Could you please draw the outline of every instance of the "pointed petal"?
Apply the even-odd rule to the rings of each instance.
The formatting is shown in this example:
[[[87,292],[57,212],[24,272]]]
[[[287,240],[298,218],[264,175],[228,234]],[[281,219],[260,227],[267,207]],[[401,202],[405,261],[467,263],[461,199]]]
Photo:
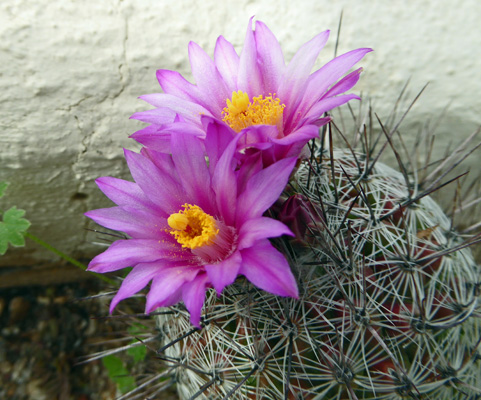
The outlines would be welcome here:
[[[158,152],[171,154],[171,135],[174,135],[180,132],[183,134],[190,134],[190,135],[202,138],[205,136],[205,132],[197,125],[187,122],[174,122],[172,123],[168,123],[161,125],[152,125],[145,128],[134,133],[130,137],[139,143],[149,148]]]
[[[251,247],[258,241],[264,239],[278,237],[284,235],[294,236],[290,229],[280,221],[265,217],[261,217],[248,220],[239,228],[239,239],[238,248],[239,250]]]
[[[238,89],[248,93],[250,99],[260,94],[264,94],[262,86],[262,79],[257,60],[257,52],[252,24],[253,17],[251,17],[249,21],[246,34],[243,48],[240,57],[238,79],[237,85]]]
[[[193,42],[189,42],[189,56],[192,72],[201,96],[203,97],[203,105],[217,117],[221,117],[221,113],[226,104],[226,99],[231,98],[232,94],[228,89],[214,63],[211,59],[200,46]]]
[[[205,137],[205,133],[201,125],[193,124],[190,122],[183,122],[175,121],[175,122],[163,125],[163,131],[172,134],[170,135],[181,134],[179,133],[190,135],[196,137],[203,138]]]
[[[329,123],[332,119],[330,116],[328,117],[319,118],[313,121],[312,124],[313,124],[318,127],[318,128],[323,126]]]
[[[289,176],[293,169],[297,160],[295,157],[279,161],[262,170],[256,174],[247,182],[245,191],[241,193],[237,200],[237,205],[236,226],[240,226],[249,219],[260,217],[278,198],[286,186]]]
[[[179,288],[179,289],[173,292],[163,300],[161,308],[162,307],[169,307],[174,305],[182,301],[182,288]]]
[[[195,102],[199,99],[199,89],[194,85],[186,80],[179,72],[175,71],[161,69],[156,71],[156,75],[159,83],[164,92],[171,95],[188,101]],[[148,100],[147,101],[151,104],[155,105]]]
[[[319,137],[319,127],[328,123],[332,119],[329,117],[325,118],[313,118],[309,125],[304,125],[284,138],[272,140],[276,145],[273,147],[275,154],[274,160],[279,160],[283,158],[295,157],[300,159],[309,157],[310,151],[306,144],[311,139]]]
[[[233,283],[237,277],[241,262],[242,258],[239,252],[235,251],[229,258],[220,262],[215,264],[205,265],[205,269],[210,281],[219,295],[227,285],[229,285]]]
[[[308,124],[310,123],[326,112],[341,105],[346,103],[351,100],[355,99],[360,100],[360,97],[354,94],[348,94],[344,95],[340,95],[335,97],[330,97],[322,100],[317,103],[308,111],[303,120],[301,120],[300,124]]]
[[[158,239],[162,239],[163,235],[162,227],[167,227],[166,219],[144,209],[125,206],[92,210],[85,213],[85,215],[93,220],[100,225],[113,230],[125,233],[133,238]]]
[[[157,273],[151,285],[151,288],[147,296],[146,307],[146,313],[149,313],[159,307],[163,307],[172,305],[167,302],[176,297],[176,292],[182,290],[182,286],[188,282],[192,281],[200,271],[200,267],[177,266],[163,269]]]
[[[234,169],[235,166],[233,158],[236,150],[238,141],[243,137],[244,133],[240,132],[229,144],[216,165],[212,179],[212,186],[214,190],[219,213],[224,218],[224,222],[229,226],[233,224],[235,216],[236,210],[237,184]]]
[[[118,304],[122,300],[132,296],[145,287],[154,277],[162,267],[155,263],[153,264],[142,264],[135,267],[127,276],[123,281],[121,286],[119,290],[113,299],[110,305],[110,313],[112,313],[114,309]]]
[[[359,79],[360,75],[364,68],[359,68],[347,75],[338,82],[330,89],[326,92],[323,98],[326,98],[339,95],[346,92],[356,85]]]
[[[202,309],[204,303],[205,295],[208,285],[208,279],[207,274],[201,273],[194,279],[183,286],[182,295],[185,305],[191,315],[190,322],[195,326],[200,329],[200,320]]]
[[[209,117],[203,117],[202,122],[206,135],[204,143],[209,162],[209,171],[213,172],[214,171],[218,161],[231,141],[234,137],[235,133],[231,128],[217,120]]]
[[[215,211],[214,202],[214,197],[211,188],[211,178],[204,155],[204,147],[202,141],[191,135],[179,133],[171,137],[172,156],[180,181],[190,198],[205,212],[212,215]]]
[[[290,133],[289,135],[279,139],[272,139],[272,142],[277,144],[286,146],[287,145],[291,145],[295,143],[299,143],[303,146],[310,140],[319,136],[319,130],[318,126],[312,125],[305,125]]]
[[[243,192],[247,183],[252,176],[261,170],[263,166],[262,159],[262,152],[257,151],[243,159],[240,168],[237,172],[237,189],[239,193]]]
[[[161,93],[159,94],[153,94],[140,96],[139,98],[148,102],[158,108],[167,108],[180,115],[187,121],[199,124],[201,115],[208,115],[212,116],[211,112],[202,104],[201,100],[197,100],[195,102],[187,100],[168,94]],[[167,121],[164,123],[171,122],[173,121]]]
[[[329,36],[329,31],[324,31],[316,36],[300,48],[288,65],[286,71],[283,81],[279,88],[278,95],[282,103],[286,105],[286,109],[287,113],[284,115],[284,119],[289,118],[292,114],[291,110],[295,109],[302,98],[309,75],[320,52],[326,43]]]
[[[245,135],[239,143],[240,148],[254,147],[262,150],[271,146],[271,139],[278,137],[279,133],[277,127],[272,125],[253,125],[244,129]]]
[[[256,21],[254,35],[255,38],[259,69],[263,80],[263,89],[265,94],[271,93],[276,94],[279,87],[285,71],[285,65],[284,58],[281,47],[279,43],[274,35],[265,24],[260,21]]]
[[[179,180],[171,154],[167,154],[153,150],[153,149],[145,147],[141,149],[141,155],[149,159],[158,169],[163,171],[166,174],[170,176],[178,183]]]
[[[295,278],[284,256],[270,244],[269,240],[265,240],[254,246],[241,251],[243,261],[239,273],[243,275],[256,286],[266,291],[277,295],[298,298],[298,290]]]
[[[163,125],[151,125],[136,132],[129,136],[131,138],[137,141],[137,142],[154,150],[165,153],[170,153],[170,137],[171,133],[163,129]]]
[[[88,267],[88,271],[93,271],[99,273],[106,273],[128,267],[133,267],[138,264],[160,260],[172,261],[184,259],[192,258],[192,253],[184,250],[177,243],[172,240],[172,236],[166,233],[163,240],[136,239],[122,240],[117,240],[104,252],[93,258]]]
[[[173,122],[175,118],[176,113],[172,110],[168,108],[164,107],[161,107],[153,109],[134,113],[129,119],[134,119],[142,121],[142,122],[160,125]]]
[[[188,199],[181,186],[176,182],[174,178],[160,169],[147,158],[137,153],[125,150],[125,157],[133,178],[150,200],[156,204],[169,215],[179,210],[182,204],[184,204]]]
[[[237,90],[237,80],[239,65],[239,57],[231,43],[226,40],[223,36],[219,36],[215,45],[214,56],[215,64],[227,87],[230,93]]]
[[[102,192],[111,200],[118,205],[125,206],[137,206],[141,205],[146,208],[153,207],[153,203],[151,203],[136,183],[112,177],[103,177],[95,179],[95,182]]]
[[[337,81],[341,77],[348,72],[350,68],[363,58],[367,54],[373,50],[369,48],[362,48],[348,52],[335,58],[313,73],[309,79],[308,85],[305,91],[303,99],[298,109],[309,109],[311,104],[315,103],[323,96],[327,89]]]

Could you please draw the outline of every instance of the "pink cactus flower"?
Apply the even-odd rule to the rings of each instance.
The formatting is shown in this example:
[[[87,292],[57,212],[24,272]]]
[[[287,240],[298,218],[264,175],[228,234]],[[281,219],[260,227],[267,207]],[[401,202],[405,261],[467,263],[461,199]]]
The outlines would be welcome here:
[[[303,147],[309,140],[318,136],[319,128],[331,119],[324,113],[351,100],[360,98],[354,94],[346,94],[358,81],[362,68],[346,73],[372,49],[362,48],[340,55],[311,74],[315,61],[328,39],[329,31],[324,31],[302,46],[287,65],[277,39],[264,23],[256,21],[254,30],[250,18],[243,48],[239,57],[231,43],[221,36],[217,39],[213,60],[194,42],[189,43],[189,55],[192,73],[197,85],[192,84],[175,71],[161,69],[157,71],[157,78],[164,93],[144,95],[140,97],[156,108],[136,113],[131,117],[151,124],[131,136],[138,142],[154,150],[168,153],[170,149],[170,136],[184,131],[201,138],[206,137],[201,117],[208,116],[228,125],[231,137],[241,131],[246,133],[238,143],[238,151],[245,153],[246,149],[263,150],[264,166],[286,157],[298,157]]]
[[[239,142],[246,134],[241,132],[228,142],[223,127],[213,121],[207,127],[204,143],[197,137],[179,132],[172,136],[171,156],[145,147],[140,154],[125,150],[125,156],[135,183],[110,177],[98,178],[97,185],[118,206],[86,212],[87,216],[107,228],[125,232],[130,238],[115,241],[107,250],[94,258],[89,265],[89,271],[104,273],[128,267],[134,267],[123,282],[110,307],[111,312],[120,301],[133,295],[151,283],[146,302],[146,314],[160,307],[169,306],[183,300],[191,315],[191,323],[199,328],[206,289],[212,287],[220,294],[227,285],[232,284],[238,275],[243,275],[257,287],[280,296],[298,297],[296,280],[284,256],[267,239],[292,234],[282,222],[263,216],[264,212],[278,199],[296,162],[296,157],[286,158],[263,169],[247,163],[238,168],[234,155]]]

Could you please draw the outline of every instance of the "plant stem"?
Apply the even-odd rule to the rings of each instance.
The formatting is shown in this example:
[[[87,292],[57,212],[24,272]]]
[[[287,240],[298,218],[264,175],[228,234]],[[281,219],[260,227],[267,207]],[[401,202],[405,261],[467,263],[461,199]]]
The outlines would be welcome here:
[[[86,271],[88,267],[78,261],[57,249],[29,232],[25,232],[24,235],[60,257],[71,264],[93,275],[99,279],[103,280],[103,281],[113,285],[118,286],[117,282],[103,275],[95,273],[90,271]]]

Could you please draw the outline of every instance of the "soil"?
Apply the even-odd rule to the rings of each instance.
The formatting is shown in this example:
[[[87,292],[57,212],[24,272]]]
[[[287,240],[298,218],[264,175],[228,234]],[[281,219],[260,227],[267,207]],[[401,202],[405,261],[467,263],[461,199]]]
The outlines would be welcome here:
[[[126,320],[116,312],[117,317],[108,318],[108,306],[111,296],[98,296],[105,288],[104,284],[95,280],[76,283],[51,286],[34,286],[19,288],[1,289],[0,294],[0,399],[11,400],[111,400],[119,398],[122,394],[119,386],[109,377],[109,373],[100,359],[81,363],[95,352],[119,347],[125,344],[127,329]],[[155,356],[155,344],[149,344],[145,360],[135,365],[133,375],[142,375],[149,370],[162,368]],[[137,399],[150,399],[173,400],[177,398],[172,391],[155,394],[153,398],[143,394]],[[128,314],[138,312],[141,298],[124,306],[124,312]]]

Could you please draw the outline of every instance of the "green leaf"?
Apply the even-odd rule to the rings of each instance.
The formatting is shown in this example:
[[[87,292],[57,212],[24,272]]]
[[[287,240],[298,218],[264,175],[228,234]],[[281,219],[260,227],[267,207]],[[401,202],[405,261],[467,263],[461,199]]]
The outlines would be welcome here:
[[[0,199],[5,193],[5,191],[9,184],[8,182],[0,182]]]
[[[137,363],[144,360],[147,352],[146,346],[144,345],[136,345],[138,346],[128,348],[127,350],[127,354],[131,356],[133,359],[134,363]],[[138,343],[138,340],[134,340],[130,343]]]
[[[109,355],[102,358],[102,362],[104,366],[107,370],[109,374],[110,379],[117,384],[117,386],[122,394],[124,394],[136,388],[135,379],[129,373],[123,364],[121,359],[114,355]]]
[[[126,353],[133,358],[134,364],[144,360],[147,352],[147,349],[145,345],[136,345],[138,346],[128,348]],[[147,327],[139,323],[135,323],[127,329],[130,335],[135,336],[147,330]],[[140,342],[138,339],[133,339],[131,344]]]
[[[25,242],[24,237],[24,232],[30,227],[30,222],[23,218],[25,211],[18,209],[14,206],[3,213],[3,222],[0,222],[0,256],[6,253],[9,241],[12,246],[24,246]]]
[[[136,335],[147,332],[148,331],[148,327],[140,323],[133,323],[132,325],[128,327],[128,333],[131,335]]]

